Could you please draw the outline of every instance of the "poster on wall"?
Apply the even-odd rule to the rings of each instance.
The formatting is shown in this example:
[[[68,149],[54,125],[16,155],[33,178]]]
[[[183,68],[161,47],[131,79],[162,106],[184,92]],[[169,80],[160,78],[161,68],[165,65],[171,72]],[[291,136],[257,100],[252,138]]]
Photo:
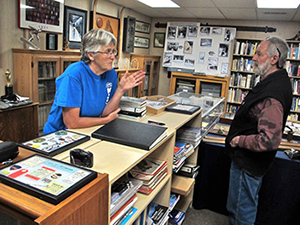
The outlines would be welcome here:
[[[229,76],[229,69],[231,54],[231,50],[236,33],[236,28],[220,27],[200,26],[200,23],[190,22],[168,22],[167,26],[163,60],[163,66],[166,67],[177,68],[191,70],[196,73],[200,73],[210,75]]]

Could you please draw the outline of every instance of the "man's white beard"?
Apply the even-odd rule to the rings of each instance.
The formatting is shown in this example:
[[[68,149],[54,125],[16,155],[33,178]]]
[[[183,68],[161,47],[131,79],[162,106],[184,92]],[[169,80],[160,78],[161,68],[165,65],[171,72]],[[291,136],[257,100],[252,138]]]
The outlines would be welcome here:
[[[255,73],[255,74],[260,76],[260,79],[263,79],[264,75],[271,69],[270,59],[266,60],[263,64],[258,65],[255,61],[254,64],[253,72]]]

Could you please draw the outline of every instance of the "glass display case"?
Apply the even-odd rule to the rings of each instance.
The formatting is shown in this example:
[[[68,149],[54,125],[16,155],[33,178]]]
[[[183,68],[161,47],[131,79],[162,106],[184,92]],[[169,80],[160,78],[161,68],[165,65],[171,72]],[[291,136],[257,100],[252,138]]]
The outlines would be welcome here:
[[[220,118],[224,111],[225,98],[223,97],[214,97],[201,94],[197,94],[188,92],[180,92],[169,96],[167,97],[174,100],[178,103],[190,105],[196,105],[201,107],[202,111],[202,118],[201,135],[201,139],[205,137],[210,129],[218,122]]]

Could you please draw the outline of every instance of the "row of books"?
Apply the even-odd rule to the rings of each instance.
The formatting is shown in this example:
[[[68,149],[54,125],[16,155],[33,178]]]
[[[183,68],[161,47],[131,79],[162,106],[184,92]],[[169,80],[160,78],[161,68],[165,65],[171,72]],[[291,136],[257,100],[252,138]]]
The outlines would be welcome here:
[[[236,41],[234,45],[234,54],[247,55],[254,55],[258,44],[260,42],[256,42],[240,41]]]
[[[39,130],[42,130],[44,126],[45,123],[47,122],[49,113],[51,109],[51,105],[40,105],[39,108],[38,112],[39,114],[38,118],[39,120]]]
[[[146,109],[146,99],[136,98],[137,97],[122,96],[121,100],[120,101],[119,106],[121,109],[119,113],[119,116],[124,117],[135,119],[137,119],[141,118],[146,115],[147,110]]]
[[[287,58],[294,59],[300,59],[300,43],[291,43],[289,47],[289,50]]]
[[[39,98],[39,102],[41,103],[54,100],[55,92],[55,84],[54,80],[42,80],[44,81],[39,81],[38,88]]]
[[[227,104],[226,109],[225,113],[226,111],[226,113],[235,114],[236,110],[237,111],[239,107],[240,106],[236,105]]]
[[[192,144],[184,142],[180,142],[176,141],[175,143],[173,161],[173,172],[177,173],[181,168],[184,164],[186,159],[194,152],[194,148]]]
[[[232,73],[231,77],[230,78],[230,86],[246,88],[252,88],[255,84],[255,75],[253,74],[246,74],[236,73]]]
[[[297,113],[290,113],[288,117],[288,121],[289,120],[299,121],[300,119],[300,115]]]
[[[240,57],[242,58],[234,59],[233,58],[232,65],[232,70],[237,71],[253,72],[253,64],[254,62],[250,59],[246,59],[248,58]]]
[[[47,78],[45,77],[49,78],[54,77],[52,78],[56,77],[56,62],[39,62],[38,65],[38,77],[41,78]]]
[[[291,79],[292,88],[293,90],[293,94],[300,94],[300,80],[298,79]]]
[[[300,106],[299,108],[300,101],[300,97],[293,97],[292,105],[291,110],[294,111],[299,111],[300,113]]]
[[[286,61],[286,67],[285,67],[289,76],[300,76],[300,63],[298,62],[296,62]]]
[[[111,194],[110,217],[110,224],[112,225],[116,225],[125,224],[130,218],[137,210],[137,209],[133,207],[136,201],[138,200],[137,193],[138,188],[142,185],[142,182],[138,180],[132,179],[131,179],[126,175],[125,175],[113,184],[111,190]]]
[[[231,88],[229,88],[227,100],[229,102],[234,102],[241,103],[247,94],[249,92],[241,89]]]
[[[138,192],[145,194],[150,194],[163,179],[167,176],[168,172],[167,165],[167,161],[163,161],[147,157],[149,158],[147,158],[143,160],[142,161],[129,171],[133,178],[142,181],[142,185],[139,187]]]
[[[176,141],[181,142],[189,143],[193,145],[195,149],[200,143],[201,139],[201,128],[192,127],[186,126],[184,126],[177,130],[177,132]]]

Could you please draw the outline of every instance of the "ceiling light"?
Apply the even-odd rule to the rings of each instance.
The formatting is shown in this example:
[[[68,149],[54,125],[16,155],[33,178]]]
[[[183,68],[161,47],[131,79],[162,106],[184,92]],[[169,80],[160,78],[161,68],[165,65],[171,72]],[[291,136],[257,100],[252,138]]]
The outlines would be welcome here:
[[[137,0],[140,2],[149,6],[153,8],[179,8],[181,7],[172,1],[170,0]]]
[[[300,1],[298,0],[283,0],[285,1],[279,0],[257,0],[257,7],[260,8],[272,8],[276,9],[281,8],[289,9],[294,8],[298,8]]]

